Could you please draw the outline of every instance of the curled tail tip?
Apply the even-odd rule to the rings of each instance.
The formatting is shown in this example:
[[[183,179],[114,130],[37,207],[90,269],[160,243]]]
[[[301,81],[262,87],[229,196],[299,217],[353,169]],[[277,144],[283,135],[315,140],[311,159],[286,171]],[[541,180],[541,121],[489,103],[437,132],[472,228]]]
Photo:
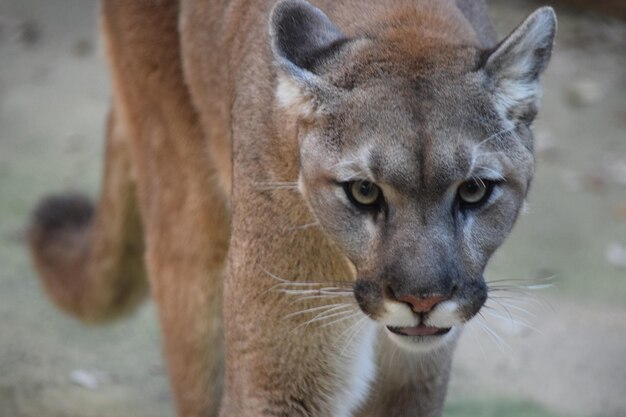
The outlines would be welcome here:
[[[90,224],[94,216],[95,209],[93,204],[89,198],[81,194],[75,193],[67,193],[65,194],[53,195],[43,198],[37,205],[33,211],[27,233],[30,244],[36,247],[44,245],[64,234],[71,234],[86,229]]]

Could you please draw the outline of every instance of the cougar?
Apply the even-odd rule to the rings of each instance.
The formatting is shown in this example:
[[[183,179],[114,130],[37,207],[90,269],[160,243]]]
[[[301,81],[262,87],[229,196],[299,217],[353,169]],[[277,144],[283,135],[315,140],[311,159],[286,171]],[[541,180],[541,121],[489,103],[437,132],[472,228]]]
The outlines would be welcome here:
[[[304,0],[202,0],[106,0],[101,3],[101,20],[112,77],[112,107],[108,122],[104,179],[97,207],[78,195],[50,196],[36,209],[29,236],[32,255],[45,288],[59,306],[88,322],[100,322],[133,310],[150,287],[162,328],[169,375],[179,416],[327,416],[434,417],[442,414],[453,351],[463,326],[479,312],[490,292],[482,274],[490,257],[509,234],[527,194],[534,170],[532,126],[541,96],[539,79],[549,60],[557,26],[552,8],[539,8],[498,44],[482,0],[314,0],[315,5]]]

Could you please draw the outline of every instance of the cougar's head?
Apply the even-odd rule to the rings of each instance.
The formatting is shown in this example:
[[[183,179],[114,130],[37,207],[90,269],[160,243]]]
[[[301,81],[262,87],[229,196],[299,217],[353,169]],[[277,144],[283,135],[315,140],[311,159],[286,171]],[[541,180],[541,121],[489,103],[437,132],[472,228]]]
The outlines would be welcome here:
[[[426,350],[453,339],[454,331],[478,313],[488,295],[483,273],[489,258],[510,232],[526,196],[534,170],[533,143],[530,125],[537,111],[540,94],[539,77],[549,61],[557,22],[552,8],[542,8],[530,15],[513,33],[492,50],[484,50],[470,37],[464,39],[446,19],[431,18],[427,30],[404,19],[391,24],[379,23],[375,30],[348,37],[321,11],[304,1],[280,1],[271,14],[270,33],[277,73],[276,104],[297,120],[300,169],[299,188],[321,226],[357,268],[354,296],[363,312],[386,327],[392,340],[411,350]]]

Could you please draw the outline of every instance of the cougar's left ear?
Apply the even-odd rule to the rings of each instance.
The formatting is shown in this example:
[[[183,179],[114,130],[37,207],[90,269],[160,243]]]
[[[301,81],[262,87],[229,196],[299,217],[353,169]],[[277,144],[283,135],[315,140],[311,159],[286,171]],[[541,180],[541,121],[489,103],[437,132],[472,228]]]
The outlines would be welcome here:
[[[279,70],[276,95],[280,105],[298,113],[303,117],[309,117],[319,110],[323,103],[325,96],[331,94],[332,87],[320,77],[319,71],[324,62],[335,54],[348,39],[322,11],[304,0],[282,0],[275,5],[271,13],[270,24],[270,35],[272,51],[275,63]]]
[[[515,123],[521,122],[530,123],[536,115],[541,95],[541,87],[538,78],[547,66],[550,59],[556,31],[556,15],[551,7],[543,7],[533,13],[503,41],[496,48],[488,57],[484,68],[494,88],[496,104],[503,116]]]

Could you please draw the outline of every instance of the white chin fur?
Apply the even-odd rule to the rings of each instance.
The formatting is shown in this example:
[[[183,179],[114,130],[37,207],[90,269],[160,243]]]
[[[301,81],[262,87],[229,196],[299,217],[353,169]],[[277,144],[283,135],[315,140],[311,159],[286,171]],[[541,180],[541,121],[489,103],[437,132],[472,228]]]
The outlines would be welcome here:
[[[411,327],[418,325],[418,319],[409,306],[404,303],[393,301],[384,301],[385,313],[377,321],[385,326],[400,327]],[[440,303],[426,316],[425,325],[434,327],[447,328],[465,323],[458,314],[459,306],[457,302],[452,300],[448,300]]]
[[[452,300],[448,300],[440,303],[429,313],[426,319],[425,324],[429,326],[441,328],[447,328],[462,325],[463,321],[458,314],[459,306],[457,302]]]
[[[411,352],[420,353],[429,352],[445,345],[455,340],[457,335],[463,325],[463,321],[458,314],[459,306],[457,302],[452,300],[448,300],[440,303],[426,316],[425,325],[440,328],[452,328],[449,332],[444,335],[438,336],[402,336],[391,332],[387,329],[385,329],[388,336],[395,344],[404,349]],[[407,304],[394,301],[385,301],[385,314],[377,321],[385,326],[398,327],[411,327],[418,325],[418,319]]]
[[[384,301],[385,313],[377,321],[386,326],[401,327],[410,327],[418,325],[418,319],[409,307],[403,303],[395,301]]]

